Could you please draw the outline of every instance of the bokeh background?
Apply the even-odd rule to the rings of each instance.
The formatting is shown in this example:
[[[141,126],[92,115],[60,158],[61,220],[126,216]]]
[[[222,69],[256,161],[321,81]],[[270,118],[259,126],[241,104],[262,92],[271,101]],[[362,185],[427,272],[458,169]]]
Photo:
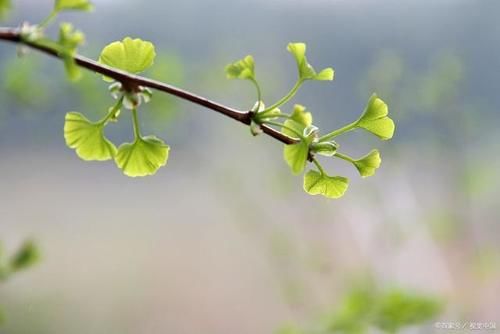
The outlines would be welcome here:
[[[159,94],[140,113],[145,132],[161,136],[171,147],[170,161],[153,177],[134,179],[123,176],[113,163],[85,163],[65,146],[63,135],[64,114],[73,109],[96,119],[112,104],[105,82],[90,72],[77,84],[67,82],[60,62],[34,52],[18,60],[15,46],[0,42],[0,238],[10,252],[28,237],[35,240],[43,253],[39,264],[0,285],[0,304],[7,319],[0,329],[1,334],[196,333],[218,334],[273,333],[287,322],[308,327],[322,323],[330,310],[342,308],[343,298],[361,280],[383,289],[400,289],[442,300],[444,307],[433,319],[404,329],[404,333],[451,332],[435,329],[434,321],[500,322],[500,258],[499,254],[500,188],[499,80],[500,74],[500,2],[493,0],[423,0],[419,1],[375,0],[187,0],[114,1],[95,0],[96,10],[91,14],[71,13],[60,16],[85,31],[88,43],[79,52],[95,59],[105,44],[131,35],[155,42],[159,56],[149,75],[245,110],[254,104],[254,89],[249,83],[225,80],[224,65],[252,53],[267,104],[275,101],[291,87],[296,75],[295,63],[285,48],[289,41],[307,42],[309,61],[318,68],[333,66],[337,72],[334,83],[309,82],[294,100],[309,107],[322,129],[333,129],[357,118],[373,91],[387,102],[398,129],[392,141],[382,143],[369,135],[356,131],[339,139],[344,151],[360,157],[374,147],[380,148],[384,162],[375,177],[360,179],[352,167],[339,160],[326,161],[327,169],[351,178],[350,188],[343,199],[333,201],[304,194],[301,177],[291,175],[282,159],[282,146],[266,136],[252,137],[247,128],[215,113]],[[16,25],[23,21],[38,22],[51,10],[51,0],[14,0],[15,9],[4,24]],[[117,143],[130,139],[132,132],[128,114],[108,134]]]

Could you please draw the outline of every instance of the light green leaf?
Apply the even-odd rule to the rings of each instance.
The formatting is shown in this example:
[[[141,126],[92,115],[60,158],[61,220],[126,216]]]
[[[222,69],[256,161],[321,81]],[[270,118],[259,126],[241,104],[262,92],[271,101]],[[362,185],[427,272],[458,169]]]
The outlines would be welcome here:
[[[59,31],[59,45],[68,51],[72,52],[80,45],[84,42],[85,38],[84,34],[80,30],[75,30],[74,26],[70,23],[61,23]]]
[[[308,156],[309,152],[309,144],[302,140],[296,144],[285,145],[284,150],[284,158],[286,162],[289,166],[294,174],[300,174],[304,169],[307,163]]]
[[[91,2],[87,0],[56,0],[55,3],[54,10],[58,11],[67,10],[76,10],[89,11],[93,9],[93,6]]]
[[[293,137],[297,137],[297,134],[295,132],[302,134],[305,128],[311,126],[313,121],[311,113],[306,111],[306,107],[298,104],[296,104],[290,117],[284,124],[287,128],[291,128],[296,131],[294,132],[286,128],[282,128],[281,131],[287,135]]]
[[[145,137],[139,137],[132,143],[126,143],[121,145],[115,158],[115,162],[125,175],[132,177],[137,177],[151,175],[155,174],[158,169],[166,164],[169,152],[169,146],[165,144],[162,140],[154,136],[147,136]]]
[[[306,138],[306,141],[302,140],[296,144],[289,145],[285,145],[284,150],[284,158],[294,174],[300,174],[306,166],[309,153],[309,145],[312,142],[314,133],[310,137]],[[290,118],[284,123],[285,127],[280,130],[286,135],[297,138],[299,134],[303,134],[304,130],[312,125],[312,116],[310,112],[307,112],[305,107],[297,104],[294,108]]]
[[[134,74],[139,73],[150,67],[153,63],[156,55],[154,45],[150,42],[139,39],[131,39],[129,36],[120,41],[114,42],[108,45],[103,49],[98,61],[104,64]],[[112,81],[111,79],[105,78],[106,81]]]
[[[386,103],[375,95],[374,93],[369,100],[367,105],[363,113],[360,118],[356,123],[356,126],[364,129],[372,133],[377,136],[382,140],[387,140],[392,138],[395,130],[395,125],[392,119],[388,117],[388,107]]]
[[[11,1],[9,0],[0,0],[0,19],[3,19],[7,14],[10,11],[11,7]]]
[[[76,112],[70,112],[65,115],[64,135],[67,146],[76,150],[76,154],[83,160],[92,161],[92,160],[101,161],[112,159],[116,153],[116,148],[104,135],[104,124],[100,122],[94,123],[81,114]]]
[[[339,176],[332,177],[325,174],[322,174],[316,171],[310,170],[304,177],[304,190],[308,193],[312,195],[322,195],[328,198],[334,199],[339,198],[343,196],[348,187],[349,182],[347,178]]]
[[[314,77],[315,80],[324,81],[332,81],[334,78],[334,70],[331,68],[326,68],[324,69]]]
[[[287,49],[294,57],[296,61],[299,74],[299,78],[302,80],[333,80],[334,76],[334,70],[331,68],[325,68],[318,74],[313,67],[313,66],[308,63],[306,55],[306,45],[303,43],[288,43]]]
[[[255,80],[254,65],[254,61],[253,56],[249,55],[244,58],[226,66],[225,69],[226,75],[228,79],[250,79]]]
[[[375,174],[375,170],[380,167],[381,161],[380,154],[378,150],[374,149],[371,152],[357,160],[353,161],[353,163],[359,172],[362,177],[366,177],[371,176]]]
[[[311,113],[306,111],[306,107],[302,105],[298,104],[294,105],[293,111],[291,115],[291,120],[292,120],[302,125],[303,125],[304,128],[312,125],[313,121],[312,115]]]
[[[84,42],[84,35],[81,31],[75,30],[72,24],[68,23],[62,23],[60,26],[59,35],[59,39],[58,43],[61,48],[60,53],[63,58],[66,72],[70,80],[74,81],[78,80],[81,76],[81,72],[75,62],[74,57],[78,46]]]

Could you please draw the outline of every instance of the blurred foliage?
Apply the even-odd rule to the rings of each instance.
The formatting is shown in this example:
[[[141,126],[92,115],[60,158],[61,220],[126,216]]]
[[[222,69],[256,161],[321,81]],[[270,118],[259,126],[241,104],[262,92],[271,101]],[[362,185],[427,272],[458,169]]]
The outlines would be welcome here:
[[[51,94],[48,85],[41,72],[42,67],[37,58],[29,56],[23,56],[21,57],[13,58],[6,61],[2,69],[3,72],[2,89],[6,103],[2,103],[2,112],[9,112],[11,107],[15,106],[20,106],[22,110],[29,110],[28,112],[35,112],[41,110],[46,110]],[[19,108],[12,108],[17,110]]]
[[[326,315],[323,320],[309,328],[304,329],[294,324],[287,324],[277,330],[275,334],[312,334],[316,333],[329,334],[339,333],[350,334],[356,334],[371,333],[374,328],[386,333],[397,333],[405,327],[423,325],[440,314],[443,309],[443,303],[439,298],[397,288],[378,288],[374,283],[366,283],[356,286],[348,291],[334,311]]]
[[[0,280],[4,281],[9,278],[11,274],[18,271],[23,270],[35,264],[39,259],[39,252],[37,247],[32,240],[24,242],[21,246],[13,255],[9,256],[6,253],[2,245],[0,243]]]
[[[6,254],[5,250],[2,244],[0,242],[0,281],[6,281],[14,273],[28,268],[34,265],[38,261],[40,257],[38,248],[33,241],[29,240],[24,242],[16,252],[10,256]],[[1,309],[0,310],[0,324],[2,324],[5,318]]]
[[[418,100],[423,108],[418,108],[422,111],[433,112],[439,112],[445,108],[444,110],[450,110],[450,106],[455,106],[459,95],[460,85],[464,77],[464,66],[463,62],[458,56],[451,52],[446,51],[439,54],[433,59],[429,69],[420,76],[417,80],[417,84],[419,95]]]
[[[422,325],[438,315],[443,310],[443,304],[440,299],[422,294],[395,288],[380,289],[371,284],[366,286],[356,287],[350,290],[346,295],[337,310],[326,317],[327,331],[333,333],[346,333],[350,334],[365,333],[369,332],[370,328],[375,327],[387,333],[396,333],[404,327],[418,325]]]
[[[363,95],[375,89],[383,96],[392,107],[393,113],[400,119],[414,119],[423,113],[430,113],[429,117],[443,119],[448,112],[462,113],[464,106],[458,98],[461,92],[461,87],[465,74],[465,62],[453,52],[445,50],[434,55],[424,69],[413,68],[406,64],[403,58],[396,50],[383,50],[376,56],[359,83],[360,94]]]

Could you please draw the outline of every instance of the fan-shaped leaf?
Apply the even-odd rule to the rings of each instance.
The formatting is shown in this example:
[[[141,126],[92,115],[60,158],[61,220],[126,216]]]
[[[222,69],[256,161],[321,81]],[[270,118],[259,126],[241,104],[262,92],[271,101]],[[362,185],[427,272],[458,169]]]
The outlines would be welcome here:
[[[296,144],[289,145],[285,145],[284,150],[284,158],[294,174],[300,174],[306,166],[309,153],[309,145],[312,141],[314,134],[310,134],[312,135],[305,140],[307,141],[302,140]],[[305,107],[297,104],[294,108],[290,118],[284,123],[285,127],[282,128],[282,132],[292,137],[297,138],[299,134],[303,134],[305,129],[312,126],[312,116],[310,112],[307,112]]]
[[[312,65],[309,64],[306,55],[306,44],[302,43],[288,43],[287,49],[294,57],[296,61],[299,74],[299,78],[303,80],[333,80],[334,76],[334,70],[331,68],[325,68],[318,74],[315,70]]]
[[[98,61],[104,64],[134,74],[139,73],[150,67],[153,63],[156,55],[154,45],[150,42],[139,39],[134,39],[127,37],[120,41],[114,42],[108,45],[103,49]],[[108,78],[105,78],[106,81],[112,81]]]
[[[304,169],[306,165],[309,151],[309,147],[307,143],[302,140],[296,144],[285,145],[284,150],[284,158],[286,162],[289,166],[294,174],[300,174]]]
[[[364,129],[374,134],[383,140],[387,140],[392,138],[394,133],[395,127],[393,120],[388,117],[388,107],[386,103],[375,95],[374,93],[369,100],[367,105],[363,113],[358,121],[356,122],[356,126]]]
[[[359,172],[362,177],[366,177],[371,176],[375,174],[375,170],[380,167],[381,161],[380,154],[378,150],[374,149],[371,152],[357,160],[353,161],[353,163]]]
[[[92,160],[102,161],[112,159],[116,152],[116,148],[104,135],[104,124],[100,123],[93,123],[80,113],[74,112],[67,113],[65,118],[64,133],[65,140],[68,147],[75,149],[76,153],[81,159],[89,161]]]
[[[332,177],[325,174],[322,174],[316,171],[308,171],[304,177],[304,190],[308,193],[312,195],[322,195],[328,198],[334,199],[339,198],[343,196],[348,187],[348,179],[340,176],[336,176]]]
[[[166,164],[169,152],[169,146],[165,144],[162,140],[154,136],[148,136],[146,137],[139,137],[132,143],[126,143],[121,145],[115,158],[115,162],[125,175],[132,177],[137,177],[151,175],[155,174],[158,169]]]
[[[254,66],[254,61],[253,56],[249,55],[244,58],[226,66],[225,70],[227,78],[232,79],[255,79]]]

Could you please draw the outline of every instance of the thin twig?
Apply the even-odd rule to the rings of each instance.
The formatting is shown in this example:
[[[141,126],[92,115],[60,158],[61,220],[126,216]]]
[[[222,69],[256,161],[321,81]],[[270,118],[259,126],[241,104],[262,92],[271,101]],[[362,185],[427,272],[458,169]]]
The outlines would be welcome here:
[[[163,82],[136,75],[110,67],[83,56],[79,55],[74,56],[76,64],[80,67],[109,77],[121,83],[125,87],[129,89],[134,89],[140,86],[155,89],[205,107],[247,125],[251,125],[252,111],[241,111],[213,101],[190,92],[176,87]],[[54,49],[48,46],[28,41],[22,39],[19,28],[10,28],[0,27],[0,40],[8,41],[25,45],[49,55],[59,58],[61,58],[60,54]],[[285,144],[292,144],[297,143],[297,139],[288,136],[270,127],[263,125],[262,128],[263,132],[281,142]]]

